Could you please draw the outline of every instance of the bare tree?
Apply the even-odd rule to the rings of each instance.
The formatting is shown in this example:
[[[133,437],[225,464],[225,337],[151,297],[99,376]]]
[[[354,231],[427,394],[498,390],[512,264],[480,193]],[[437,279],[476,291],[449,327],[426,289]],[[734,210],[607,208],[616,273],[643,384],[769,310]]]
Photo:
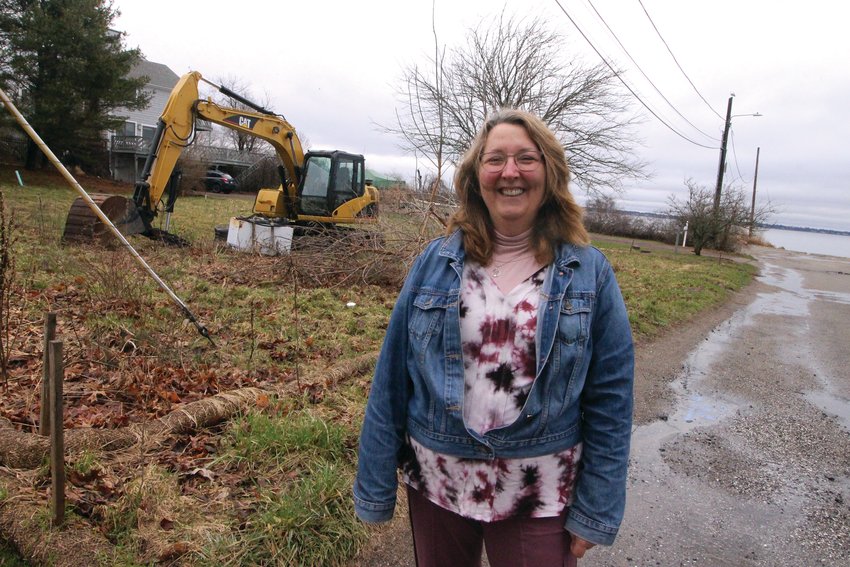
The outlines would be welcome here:
[[[424,141],[427,148],[423,153],[436,169],[436,174],[430,185],[429,206],[427,214],[424,216],[420,231],[420,244],[425,236],[428,221],[435,213],[434,200],[441,187],[445,160],[445,152],[446,106],[443,97],[435,97],[431,108],[427,110],[430,117],[429,124],[423,124],[424,128],[410,135],[404,134],[405,139],[410,142],[414,150],[418,149],[415,141],[417,137]],[[436,92],[441,92],[445,81],[444,61],[445,51],[440,44],[436,28],[436,0],[432,0],[432,32],[434,39],[434,57],[433,61],[434,70],[433,85]],[[408,85],[408,88],[416,88],[416,85]],[[409,105],[414,101],[410,100]]]
[[[589,231],[604,234],[613,234],[616,228],[620,223],[624,215],[618,209],[614,197],[607,196],[597,196],[588,200],[585,206],[585,213],[584,222],[585,226]]]
[[[687,224],[695,255],[701,255],[702,248],[710,246],[716,249],[734,251],[746,236],[746,228],[750,222],[750,211],[745,190],[729,185],[724,189],[718,209],[714,208],[714,190],[704,186],[697,185],[691,178],[685,182],[688,189],[688,199],[683,203],[673,195],[669,196],[667,214],[675,218],[680,226]],[[772,204],[768,202],[759,206],[754,214],[755,224],[764,223],[774,212]]]
[[[400,92],[403,104],[397,111],[397,124],[384,129],[403,137],[406,148],[423,154],[435,163],[442,158],[456,164],[489,114],[503,107],[521,108],[540,116],[560,138],[565,148],[576,181],[589,193],[602,193],[604,187],[618,188],[623,177],[644,177],[643,167],[630,152],[635,141],[630,131],[636,119],[627,113],[627,98],[616,86],[614,74],[603,65],[589,67],[563,59],[564,43],[560,34],[548,29],[541,19],[525,20],[503,15],[468,31],[466,45],[448,50],[448,54],[437,50],[426,66],[414,64],[404,69]]]

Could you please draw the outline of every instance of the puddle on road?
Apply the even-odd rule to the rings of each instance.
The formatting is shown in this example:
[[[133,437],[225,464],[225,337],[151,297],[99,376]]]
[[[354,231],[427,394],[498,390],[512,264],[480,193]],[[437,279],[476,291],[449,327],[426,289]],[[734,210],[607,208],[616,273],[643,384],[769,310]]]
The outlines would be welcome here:
[[[801,272],[764,262],[758,280],[778,290],[759,294],[752,303],[734,313],[731,318],[714,329],[709,335],[687,358],[684,371],[671,385],[679,398],[675,411],[665,420],[661,420],[636,428],[633,435],[634,454],[648,457],[651,462],[660,460],[659,448],[668,440],[702,426],[712,425],[734,414],[742,404],[727,398],[721,399],[700,391],[700,384],[718,358],[733,348],[733,343],[746,327],[757,324],[756,316],[775,315],[805,317],[809,316],[809,304],[811,300],[822,299],[850,304],[850,294],[825,292],[806,288]],[[806,399],[815,406],[836,417],[850,430],[850,401],[834,395],[834,390],[822,372],[817,372],[823,386],[822,390],[806,393]],[[804,333],[808,325],[801,325],[798,332]]]
[[[790,316],[809,316],[809,303],[812,298],[810,291],[803,286],[803,275],[798,272],[767,263],[763,263],[761,273],[757,278],[761,282],[779,289],[781,291],[759,294],[756,300],[745,309],[752,316],[764,314],[772,314]]]
[[[761,282],[781,289],[794,295],[807,302],[813,300],[821,300],[850,305],[850,293],[835,292],[820,290],[812,290],[805,287],[803,275],[797,271],[777,266],[766,262],[762,262],[762,273],[757,277]],[[783,313],[792,315],[795,313]]]
[[[698,391],[699,385],[719,356],[729,348],[729,344],[742,325],[749,324],[750,316],[744,315],[744,310],[740,310],[729,320],[713,330],[705,341],[701,342],[698,348],[691,352],[685,362],[684,369],[678,378],[670,384],[676,395],[677,401],[674,412],[666,418],[637,428],[632,436],[633,454],[649,465],[658,465],[661,460],[660,447],[670,440],[699,427],[715,424],[736,411],[739,405],[729,400],[723,400]]]
[[[836,417],[845,428],[850,432],[850,400],[838,396],[826,390],[819,391],[809,391],[805,393],[805,398],[809,403],[827,413]]]
[[[731,319],[714,330],[686,359],[684,372],[670,385],[677,395],[677,403],[674,412],[666,418],[636,428],[632,436],[633,454],[647,464],[656,464],[660,462],[659,448],[670,439],[699,427],[714,424],[733,414],[741,406],[730,400],[722,400],[699,391],[697,386],[707,374],[716,360],[728,347],[746,318],[739,316],[740,310]]]
[[[711,398],[695,393],[691,393],[685,404],[686,410],[683,416],[684,422],[690,424],[695,422],[704,423],[715,422],[729,412],[729,404],[719,404],[716,399]]]
[[[814,357],[808,353],[810,310],[816,310],[813,301],[825,299],[823,292],[806,289],[800,271],[767,264],[762,257],[762,274],[758,280],[771,287],[712,331],[687,357],[684,368],[672,385],[676,395],[675,411],[668,418],[637,427],[633,435],[630,471],[630,496],[624,526],[630,538],[617,546],[624,550],[616,564],[655,564],[660,556],[662,564],[729,564],[768,565],[792,557],[791,563],[800,563],[799,556],[810,559],[805,549],[798,557],[790,532],[799,528],[800,521],[793,511],[811,509],[810,496],[803,491],[784,490],[779,501],[723,489],[722,483],[712,481],[706,476],[712,467],[699,468],[707,462],[688,456],[687,452],[670,453],[672,460],[666,461],[662,448],[674,439],[699,427],[711,426],[734,418],[738,410],[748,408],[749,400],[736,400],[722,392],[714,393],[709,386],[715,366],[729,353],[752,346],[748,341],[745,346],[741,338],[782,318],[791,318],[792,323],[775,331],[788,334],[786,345],[790,363],[812,365]],[[845,424],[850,426],[850,404],[831,395],[824,380],[822,389],[805,399],[831,414],[844,416]],[[724,549],[711,546],[711,537],[726,530],[733,534]],[[751,552],[744,556],[734,534],[741,534]],[[696,546],[712,550],[704,555],[684,552]],[[846,303],[850,298],[846,294],[829,295],[830,300]],[[701,447],[711,457],[715,456],[710,446]],[[688,461],[683,468],[675,468],[681,458]],[[843,478],[836,478],[836,490],[840,490]],[[818,370],[817,376],[830,376]],[[768,479],[773,470],[764,473]]]
[[[764,262],[764,271],[758,278],[765,283],[779,288],[784,291],[773,294],[779,303],[786,302],[789,306],[797,300],[802,300],[806,303],[804,315],[808,315],[808,302],[815,300],[850,305],[850,293],[832,292],[820,290],[812,290],[804,287],[801,274],[793,270],[783,268]],[[850,399],[840,396],[836,393],[837,389],[828,377],[828,373],[822,371],[816,366],[818,358],[814,353],[807,353],[809,365],[821,386],[820,390],[808,391],[804,393],[805,398],[809,403],[827,413],[836,417],[845,428],[850,432]],[[791,295],[796,299],[790,300],[786,295]]]

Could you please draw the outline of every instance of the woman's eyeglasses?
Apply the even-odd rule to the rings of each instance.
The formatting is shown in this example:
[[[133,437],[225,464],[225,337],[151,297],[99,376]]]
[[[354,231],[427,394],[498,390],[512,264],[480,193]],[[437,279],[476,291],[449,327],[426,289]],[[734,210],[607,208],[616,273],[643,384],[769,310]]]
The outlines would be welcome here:
[[[481,155],[480,163],[483,170],[488,173],[500,173],[506,166],[509,158],[513,158],[518,170],[526,172],[534,171],[543,161],[543,156],[541,152],[529,150],[514,154],[505,154],[498,152],[493,152]]]

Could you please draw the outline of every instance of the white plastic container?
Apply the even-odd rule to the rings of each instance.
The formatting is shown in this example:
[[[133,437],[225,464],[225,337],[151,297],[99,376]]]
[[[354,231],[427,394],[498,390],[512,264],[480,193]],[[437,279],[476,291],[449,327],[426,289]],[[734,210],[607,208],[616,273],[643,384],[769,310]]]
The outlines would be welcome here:
[[[241,251],[259,252],[264,255],[271,255],[288,254],[291,248],[293,233],[293,228],[289,226],[272,226],[254,223],[247,219],[234,217],[230,219],[227,240],[228,245]]]

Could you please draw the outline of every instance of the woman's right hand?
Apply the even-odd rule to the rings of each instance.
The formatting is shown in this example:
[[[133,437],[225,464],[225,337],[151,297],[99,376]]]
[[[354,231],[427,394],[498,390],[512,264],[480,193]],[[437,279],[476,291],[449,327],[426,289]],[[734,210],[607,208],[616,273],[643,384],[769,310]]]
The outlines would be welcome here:
[[[587,550],[589,550],[596,545],[575,535],[571,533],[571,537],[570,552],[577,558],[582,558]]]

